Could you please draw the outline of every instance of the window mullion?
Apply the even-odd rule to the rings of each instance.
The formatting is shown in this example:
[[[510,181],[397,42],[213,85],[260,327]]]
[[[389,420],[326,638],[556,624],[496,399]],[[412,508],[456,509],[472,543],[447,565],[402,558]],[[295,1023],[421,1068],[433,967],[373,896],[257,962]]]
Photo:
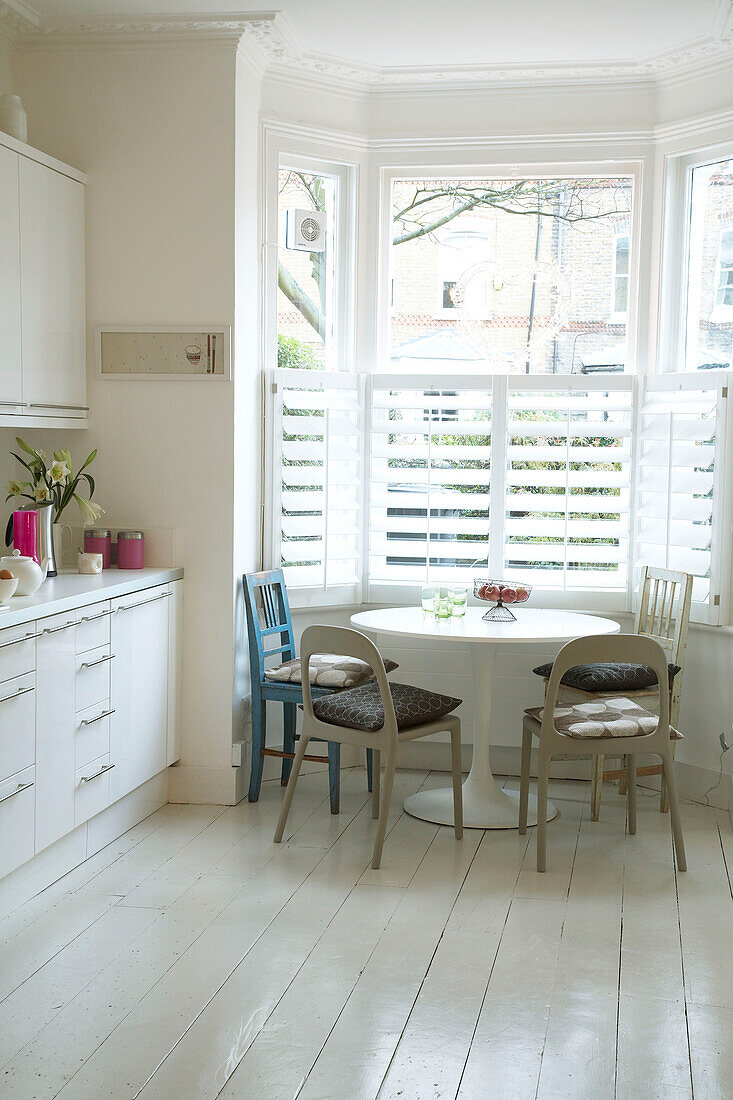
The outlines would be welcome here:
[[[494,375],[491,380],[491,434],[489,534],[488,571],[491,577],[500,579],[504,572],[505,546],[505,530],[507,474],[508,384],[508,376]],[[520,382],[520,377],[512,381]]]

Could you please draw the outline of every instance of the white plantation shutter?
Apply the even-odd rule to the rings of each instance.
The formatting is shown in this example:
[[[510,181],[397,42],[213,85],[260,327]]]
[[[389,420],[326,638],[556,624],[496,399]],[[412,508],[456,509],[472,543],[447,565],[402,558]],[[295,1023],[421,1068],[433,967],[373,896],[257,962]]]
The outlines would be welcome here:
[[[546,378],[507,378],[503,553],[500,575],[546,588],[565,592],[575,589],[601,589],[626,593],[629,543],[632,422],[632,378],[623,376],[599,378],[577,376]]]
[[[363,450],[361,426],[364,388],[363,379],[355,375],[291,370],[272,371],[273,416],[272,461],[274,473],[273,530],[273,561],[282,566],[290,593],[307,589],[314,603],[328,602],[327,590],[333,600],[357,601],[360,597],[361,569]]]
[[[641,379],[638,427],[635,559],[638,569],[645,564],[688,572],[694,575],[691,616],[694,621],[720,623],[725,587],[723,569],[730,569],[730,531],[723,491],[726,457],[728,375],[717,372],[713,375],[670,375]]]
[[[485,558],[488,550],[491,444],[491,383],[488,379],[376,375],[371,378],[370,443],[369,576],[372,586],[383,582],[470,581],[472,564],[478,558]]]

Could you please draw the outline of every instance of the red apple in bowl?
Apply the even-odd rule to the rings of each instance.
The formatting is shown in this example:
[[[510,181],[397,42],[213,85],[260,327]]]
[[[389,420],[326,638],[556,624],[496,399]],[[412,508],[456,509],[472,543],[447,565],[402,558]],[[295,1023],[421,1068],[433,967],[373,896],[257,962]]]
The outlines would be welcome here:
[[[529,598],[529,592],[525,587],[521,586],[517,586],[516,591],[516,602],[522,603],[526,602]]]
[[[498,601],[502,596],[502,592],[503,586],[493,583],[486,586],[486,593],[484,598],[490,601]]]
[[[512,604],[517,602],[518,596],[517,590],[515,588],[508,586],[502,587],[501,598],[504,604]]]
[[[477,594],[478,598],[482,600],[486,600],[492,598],[488,596],[488,592],[490,588],[489,583],[482,583],[478,590]]]

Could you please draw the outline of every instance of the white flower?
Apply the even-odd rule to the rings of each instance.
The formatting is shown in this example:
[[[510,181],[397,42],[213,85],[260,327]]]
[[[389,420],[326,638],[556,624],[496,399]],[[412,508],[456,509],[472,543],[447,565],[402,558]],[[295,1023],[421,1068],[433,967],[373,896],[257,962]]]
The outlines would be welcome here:
[[[7,496],[19,496],[23,494],[25,489],[30,486],[30,482],[21,482],[14,480],[8,481],[7,490]]]
[[[48,472],[50,478],[53,483],[57,484],[64,480],[69,475],[70,471],[64,461],[56,460],[51,466]]]
[[[105,511],[100,506],[94,502],[86,500],[76,494],[74,494],[82,516],[83,524],[86,527],[96,522]]]
[[[35,491],[35,498],[36,502],[44,502],[50,500],[50,493],[48,488],[43,482],[39,482],[36,486]]]

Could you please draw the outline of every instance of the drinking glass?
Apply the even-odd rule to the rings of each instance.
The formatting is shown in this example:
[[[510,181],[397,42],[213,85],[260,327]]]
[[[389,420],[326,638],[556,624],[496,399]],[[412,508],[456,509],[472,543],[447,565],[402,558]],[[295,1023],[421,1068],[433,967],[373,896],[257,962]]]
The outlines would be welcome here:
[[[464,617],[466,613],[467,597],[467,588],[458,586],[453,586],[450,590],[450,597],[452,608],[452,617]]]
[[[449,589],[443,588],[435,589],[434,604],[434,611],[436,619],[445,620],[451,618],[453,613],[453,606]]]
[[[421,604],[423,612],[432,614],[434,611],[434,599],[436,590],[434,585],[422,585]]]

